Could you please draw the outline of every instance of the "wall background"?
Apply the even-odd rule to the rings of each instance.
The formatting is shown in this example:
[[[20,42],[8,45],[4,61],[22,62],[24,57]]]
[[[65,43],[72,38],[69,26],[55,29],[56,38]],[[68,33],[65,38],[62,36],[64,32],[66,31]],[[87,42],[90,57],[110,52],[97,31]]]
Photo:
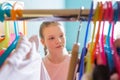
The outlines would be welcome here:
[[[79,21],[77,22],[66,22],[65,24],[66,28],[65,26],[66,29],[67,41],[66,40],[67,44],[67,49],[70,50],[72,49],[72,47],[76,40],[78,28],[79,28]],[[83,6],[85,9],[89,9],[91,5],[91,2],[92,0],[87,1],[89,0],[66,0],[65,7],[67,9],[79,9]],[[81,53],[81,51],[84,43],[84,39],[85,35],[84,37],[86,30],[87,24],[88,23],[84,21],[83,23],[82,21],[82,25],[79,37],[80,49],[79,49]]]
[[[24,9],[80,9],[83,5],[85,9],[88,8],[89,10],[91,3],[92,0],[87,1],[89,0],[22,0],[24,2]],[[77,33],[79,25],[79,22],[71,22],[67,21],[69,22],[62,22],[65,27],[67,40],[67,45],[66,43],[67,50],[71,51],[72,47],[76,40]],[[39,26],[41,22],[42,21],[29,21],[28,23],[27,21],[28,37],[29,37],[35,34],[37,34],[38,36]],[[85,32],[87,24],[87,22],[82,22],[82,26],[80,34],[80,41],[79,39],[80,47],[80,53],[83,45],[83,44]],[[43,48],[41,44],[40,49],[41,53],[43,53],[43,51],[44,53]],[[18,1],[22,1],[20,0],[18,0]],[[16,0],[12,0],[15,1],[16,1]]]

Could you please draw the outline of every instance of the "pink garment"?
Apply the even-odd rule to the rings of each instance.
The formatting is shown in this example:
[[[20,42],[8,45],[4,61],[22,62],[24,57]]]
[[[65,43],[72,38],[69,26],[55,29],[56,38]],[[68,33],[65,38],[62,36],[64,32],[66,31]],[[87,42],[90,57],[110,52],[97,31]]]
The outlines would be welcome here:
[[[50,60],[46,58],[44,62],[44,64],[46,68],[51,79],[52,80],[67,80],[68,73],[70,60],[70,56],[66,56],[65,60],[62,62],[58,64],[55,64],[49,61]]]

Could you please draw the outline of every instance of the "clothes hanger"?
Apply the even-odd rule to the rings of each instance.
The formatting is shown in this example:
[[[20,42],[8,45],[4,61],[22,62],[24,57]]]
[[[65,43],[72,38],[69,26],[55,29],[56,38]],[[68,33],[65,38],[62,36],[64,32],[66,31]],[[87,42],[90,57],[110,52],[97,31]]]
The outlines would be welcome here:
[[[100,54],[98,59],[97,57],[97,64],[100,65],[107,65],[107,62],[104,48],[104,42],[105,44],[104,37],[104,28],[106,19],[108,19],[108,16],[107,16],[109,12],[107,8],[107,4],[105,3],[103,7],[104,8],[103,15],[103,19],[102,32],[100,40]]]
[[[18,28],[17,29],[18,26],[17,21],[14,21],[14,25],[15,37],[16,35],[15,39],[7,49],[8,50],[4,50],[6,51],[0,56],[0,68],[6,59],[14,49],[15,49],[19,39],[20,38]],[[11,16],[15,14],[14,11],[11,11]],[[12,19],[14,19],[17,17],[15,16],[13,17],[16,17]],[[13,8],[14,10],[14,5]]]
[[[5,38],[4,34],[3,36],[2,34],[0,37],[0,42],[4,40]]]
[[[3,11],[1,12],[0,20],[4,20],[4,15],[5,15],[9,17],[10,16],[9,10],[12,9],[12,5],[10,3],[7,2],[4,2],[4,3],[0,4],[0,11]],[[5,21],[4,25],[5,24],[5,34],[7,35],[6,37],[8,37],[9,36],[9,29],[8,29],[9,27],[6,26],[9,25],[8,22]],[[4,38],[2,38],[2,40],[0,40],[0,42],[3,41],[4,39],[7,39],[7,38],[4,37]],[[2,18],[2,19],[1,18]],[[8,39],[9,40],[9,39]],[[6,40],[7,41],[7,40]],[[1,45],[2,46],[2,45]]]
[[[14,21],[14,25],[15,35],[16,35],[15,39],[7,49],[8,50],[4,50],[6,51],[0,56],[0,68],[6,59],[14,49],[15,49],[18,42],[20,36],[19,35],[18,29],[17,26],[18,26],[16,21]]]
[[[1,29],[0,32],[0,42],[4,40],[5,38],[5,36],[2,32],[3,29]],[[1,27],[2,27],[2,26],[1,25]]]
[[[108,1],[107,3],[108,9],[110,13],[108,13],[108,17],[109,25],[108,33],[106,39],[105,52],[106,50],[108,64],[110,71],[113,69],[114,65],[112,54],[111,50],[110,41],[110,33],[112,25],[113,15],[114,12],[112,8],[112,2]]]
[[[19,17],[17,16],[21,17],[22,15],[22,10],[20,10],[24,8],[22,7],[23,5],[17,2],[16,1],[13,5],[14,9],[13,11],[14,15],[13,13],[12,18],[14,20],[16,20],[16,16]],[[24,20],[22,20],[22,24],[23,24],[22,28],[22,32],[19,34],[27,35],[27,34],[26,21]],[[14,11],[15,9],[16,11]],[[16,5],[18,6],[15,6]],[[17,9],[18,10],[16,10],[16,9]],[[11,12],[12,12],[12,11],[11,10]]]
[[[9,25],[8,21],[4,21],[4,26],[5,32],[5,36],[1,42],[0,40],[0,57],[4,52],[6,48],[7,50],[8,45],[9,47],[10,38]]]
[[[98,19],[99,11],[100,7],[99,6],[100,3],[98,2],[95,12],[93,18],[94,27],[92,35],[92,40],[90,44],[90,48],[89,46],[88,51],[86,57],[86,72],[89,73],[92,71],[92,60],[91,59],[92,53],[91,53],[93,48],[94,42],[94,38],[96,26],[96,23]]]
[[[86,31],[85,37],[84,44],[81,55],[79,66],[79,80],[81,80],[81,78],[84,73],[84,60],[87,50],[86,45],[87,41],[88,33],[89,28],[91,19],[92,19],[93,9],[93,3],[92,1],[90,11],[89,15],[88,20]]]
[[[76,74],[76,69],[78,60],[79,48],[80,44],[79,43],[79,36],[82,24],[82,20],[79,21],[80,22],[79,27],[77,33],[77,38],[75,44],[74,44],[72,49],[70,62],[69,67],[68,75],[67,80],[74,80],[75,79],[75,75],[73,74]],[[78,16],[78,20],[80,19],[82,11],[83,11],[83,8],[80,9],[80,14]]]
[[[2,8],[4,7],[2,7],[4,3],[0,4],[0,21],[3,22],[4,20],[4,10]]]
[[[10,38],[9,25],[8,27],[9,23],[8,21],[4,21],[4,27],[5,33],[5,37],[0,40],[0,55],[2,55],[5,49],[9,46]],[[2,9],[4,15],[3,16],[3,20],[4,18],[5,13],[7,15],[9,15],[9,11],[8,13],[9,9],[13,8],[11,7],[13,6],[9,3],[5,2],[0,5],[0,9]],[[5,9],[6,11],[4,11]],[[8,11],[7,11],[7,10],[8,10]]]
[[[95,37],[95,40],[93,48],[91,57],[92,63],[93,64],[95,60],[95,56],[97,51],[96,50],[100,49],[98,48],[99,44],[99,39],[100,31],[101,23],[103,16],[103,5],[101,1],[99,4],[100,9],[99,7],[99,9],[98,22],[99,20],[98,26],[97,33]],[[100,54],[99,52],[98,55]]]
[[[120,76],[120,64],[119,61],[120,63],[120,58],[116,50],[116,47],[114,45],[114,38],[113,40],[114,36],[114,26],[119,19],[119,17],[120,13],[119,15],[120,9],[119,11],[120,7],[120,2],[117,1],[114,5],[113,8],[114,6],[114,21],[112,27],[112,32],[111,41],[111,45],[112,49],[113,57],[114,64],[119,76]]]
[[[10,10],[12,5],[10,3],[6,2],[2,3],[0,5],[0,20],[2,23],[5,19],[5,15],[8,17],[10,17]]]
[[[26,21],[24,19],[23,24],[23,34],[26,35],[27,35],[27,30]]]
[[[0,4],[0,21],[2,21],[3,22],[5,18],[4,15],[5,15],[9,17],[10,17],[10,11],[11,7],[10,9],[11,5],[11,4],[7,2],[3,2],[5,3]],[[0,37],[0,42],[4,40],[5,38],[6,37],[2,37],[1,39]],[[6,6],[7,4],[7,8]],[[8,29],[4,29],[6,30]],[[8,22],[7,21],[7,23],[8,23]],[[6,32],[7,31],[5,31],[5,32]],[[7,45],[7,44],[6,43],[6,45]]]
[[[7,21],[4,21],[5,36],[4,39],[0,41],[0,50],[6,49],[9,45],[10,38],[9,25]]]

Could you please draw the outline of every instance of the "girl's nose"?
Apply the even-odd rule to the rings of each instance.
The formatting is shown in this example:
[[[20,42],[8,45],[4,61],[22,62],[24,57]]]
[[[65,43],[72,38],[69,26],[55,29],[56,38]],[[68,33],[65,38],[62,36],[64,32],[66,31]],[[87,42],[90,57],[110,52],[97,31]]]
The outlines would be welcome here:
[[[59,38],[57,38],[56,41],[57,44],[62,42],[63,41]]]

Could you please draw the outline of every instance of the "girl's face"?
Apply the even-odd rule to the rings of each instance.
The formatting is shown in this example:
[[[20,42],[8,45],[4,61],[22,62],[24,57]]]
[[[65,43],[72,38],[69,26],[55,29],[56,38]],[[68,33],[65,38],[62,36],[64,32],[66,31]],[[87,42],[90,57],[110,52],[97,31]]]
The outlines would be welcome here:
[[[44,39],[41,40],[44,46],[46,46],[49,52],[51,53],[55,53],[62,52],[65,45],[66,39],[65,41],[65,36],[63,28],[58,25],[49,25],[49,27],[44,28],[43,33]]]

